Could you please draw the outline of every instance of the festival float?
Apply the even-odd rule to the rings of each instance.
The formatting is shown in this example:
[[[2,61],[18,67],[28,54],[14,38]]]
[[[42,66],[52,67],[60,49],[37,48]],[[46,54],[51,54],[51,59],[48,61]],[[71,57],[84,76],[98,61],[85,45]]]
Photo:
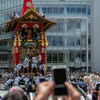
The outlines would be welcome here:
[[[14,67],[15,67],[21,62],[22,62],[27,65],[27,62],[25,62],[26,57],[30,58],[29,59],[29,63],[28,61],[29,67],[31,66],[32,66],[32,60],[37,57],[38,57],[39,60],[40,58],[40,62],[41,62],[47,66],[46,61],[46,48],[48,45],[46,34],[45,32],[51,27],[56,24],[56,23],[49,20],[44,17],[44,14],[43,16],[39,15],[39,14],[36,9],[35,9],[33,5],[32,0],[24,0],[22,11],[22,16],[17,18],[11,18],[11,21],[7,22],[6,31],[7,32],[13,32],[14,36],[15,34],[14,38],[12,52],[13,52],[12,54],[13,58],[12,56],[14,63]],[[25,73],[29,74],[29,69],[28,67],[28,71]],[[20,73],[24,73],[23,71]],[[31,75],[33,73],[32,71]]]

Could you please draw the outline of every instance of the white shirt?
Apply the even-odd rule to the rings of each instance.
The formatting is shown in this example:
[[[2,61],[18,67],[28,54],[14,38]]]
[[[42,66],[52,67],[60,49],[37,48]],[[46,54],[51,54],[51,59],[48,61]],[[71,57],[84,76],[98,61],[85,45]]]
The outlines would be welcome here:
[[[23,78],[19,77],[17,77],[16,76],[15,81],[19,83],[19,81]]]
[[[41,55],[39,55],[39,61],[41,61]]]
[[[22,75],[22,78],[24,78],[24,75]]]
[[[27,84],[29,80],[29,78],[26,78],[22,79],[26,82],[24,83]]]
[[[26,57],[25,56],[24,65],[30,64],[29,63],[29,59]]]
[[[15,14],[14,18],[19,18],[19,15],[17,14]]]
[[[46,68],[45,64],[43,64],[38,67],[41,69],[47,70],[46,69]]]
[[[42,11],[38,14],[42,17],[44,16],[42,15],[44,15]]]
[[[40,77],[39,79],[39,76],[34,76],[34,80],[36,85],[38,85],[39,81]]]
[[[20,64],[17,64],[16,68],[20,70],[22,66],[22,64],[18,63]]]
[[[12,79],[10,79],[4,84],[7,85],[11,84],[11,82],[15,81]]]
[[[36,63],[34,62],[36,62],[36,57],[32,57],[32,62]]]
[[[96,86],[96,82],[94,86],[94,83],[92,83],[92,90],[95,90]]]

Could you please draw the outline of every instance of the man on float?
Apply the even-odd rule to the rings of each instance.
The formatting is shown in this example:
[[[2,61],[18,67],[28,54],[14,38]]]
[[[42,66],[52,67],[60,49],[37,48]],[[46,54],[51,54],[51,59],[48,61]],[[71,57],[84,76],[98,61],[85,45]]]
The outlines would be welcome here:
[[[37,60],[36,56],[33,56],[32,59],[32,63],[31,67],[32,69],[32,73],[35,69],[36,74],[37,72]]]
[[[16,66],[14,69],[14,75],[17,76],[17,70],[18,70]]]
[[[13,77],[11,77],[6,81],[5,85],[4,90],[8,90],[6,89],[10,88],[10,86],[14,81]]]
[[[26,75],[23,80],[25,84],[25,89],[27,92],[28,87],[29,77],[29,75]]]
[[[44,65],[42,61],[39,67],[41,72],[43,76],[46,76],[46,68],[45,63]]]
[[[23,65],[24,64],[21,63],[17,64],[16,69],[17,67],[17,75],[20,75],[21,69],[21,68]]]
[[[38,55],[37,56],[36,58],[38,59],[36,59],[38,64],[40,65],[41,63],[41,55],[40,54]]]
[[[16,76],[14,81],[13,86],[19,86],[19,84],[22,79],[22,77],[20,76]]]
[[[26,69],[28,73],[29,65],[29,60],[30,62],[29,57],[30,56],[26,56],[23,64],[24,69],[23,67],[23,72],[25,72],[25,68]]]

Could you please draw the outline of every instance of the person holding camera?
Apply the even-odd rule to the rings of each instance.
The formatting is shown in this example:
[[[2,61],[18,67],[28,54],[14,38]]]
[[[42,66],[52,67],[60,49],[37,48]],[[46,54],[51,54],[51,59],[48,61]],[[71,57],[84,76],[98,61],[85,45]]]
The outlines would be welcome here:
[[[35,100],[48,100],[48,97],[51,95],[53,95],[54,98],[54,87],[55,83],[53,82],[42,82],[44,83],[39,83],[38,86],[37,95],[32,99]],[[68,91],[68,95],[64,96],[61,97],[61,100],[80,100],[80,97],[81,95],[78,90],[75,89],[70,83],[66,82],[65,81],[65,85]],[[57,100],[56,96],[55,99],[56,100]]]

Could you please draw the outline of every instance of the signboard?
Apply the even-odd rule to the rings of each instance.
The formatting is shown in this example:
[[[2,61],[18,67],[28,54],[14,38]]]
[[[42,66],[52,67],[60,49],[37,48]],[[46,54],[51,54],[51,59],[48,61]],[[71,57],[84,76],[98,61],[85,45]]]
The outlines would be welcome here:
[[[82,59],[78,57],[76,58],[75,59],[75,68],[80,68],[82,61]]]

